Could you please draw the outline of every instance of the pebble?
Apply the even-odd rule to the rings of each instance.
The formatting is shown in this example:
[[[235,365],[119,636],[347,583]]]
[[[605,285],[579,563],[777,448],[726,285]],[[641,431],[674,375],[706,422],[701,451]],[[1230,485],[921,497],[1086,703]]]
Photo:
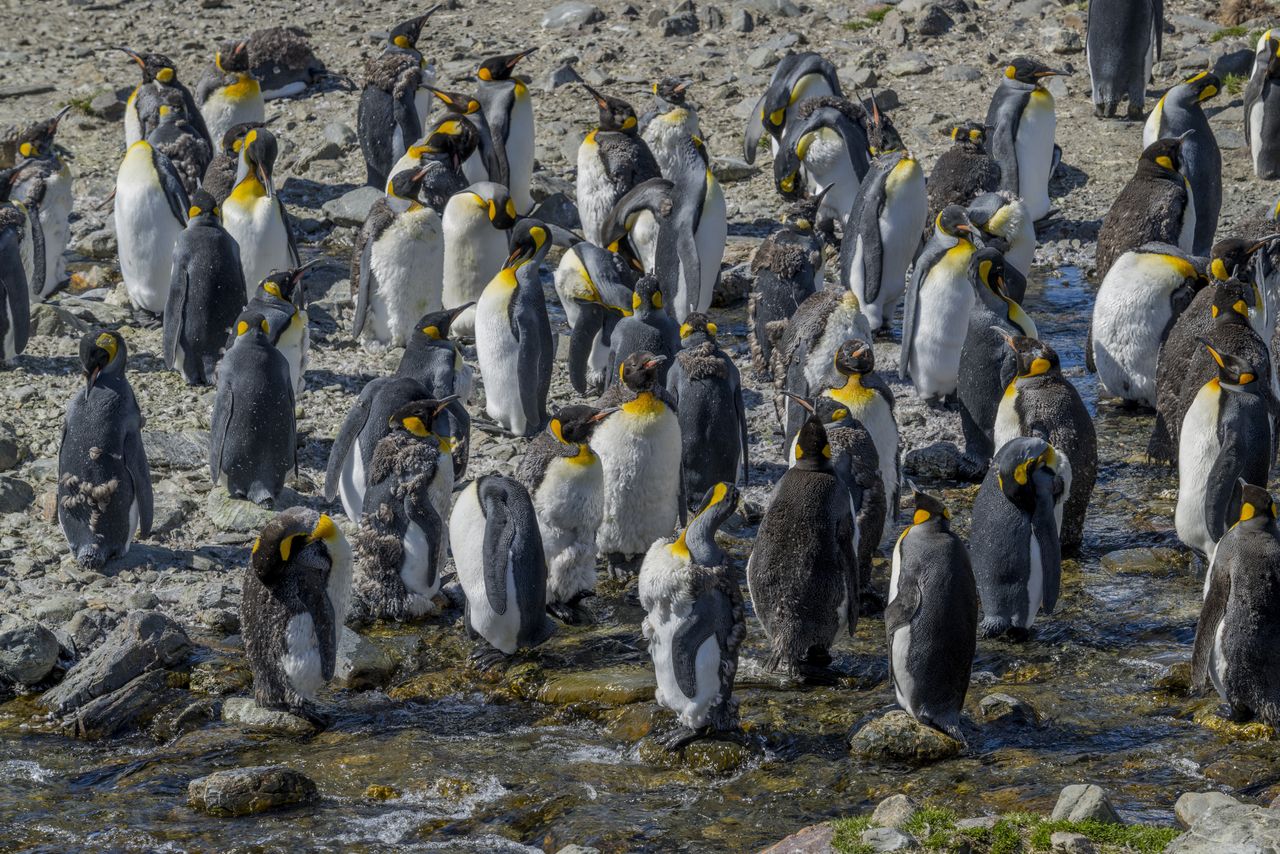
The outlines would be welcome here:
[[[731,10],[728,20],[728,29],[734,32],[743,33],[751,32],[754,28],[754,18],[745,8],[738,7]]]
[[[901,77],[925,74],[933,70],[933,66],[927,55],[921,52],[911,51],[902,55],[887,65],[886,70],[890,75]]]
[[[310,721],[285,711],[262,709],[250,698],[235,697],[224,700],[222,711],[222,721],[249,732],[262,733],[285,737],[301,737],[313,734],[317,730]]]
[[[1034,726],[1039,724],[1039,715],[1031,704],[1021,699],[1005,693],[993,693],[982,698],[979,705],[980,714],[985,721]]]
[[[944,34],[954,26],[954,20],[939,5],[931,4],[924,8],[916,22],[916,32],[923,36],[939,36]]]
[[[868,723],[852,737],[850,751],[867,760],[894,760],[918,763],[930,763],[958,755],[964,747],[961,743],[941,732],[918,723],[906,711],[894,710]]]
[[[860,840],[867,849],[873,852],[886,852],[912,850],[919,848],[918,842],[911,836],[893,828],[887,827],[874,827],[868,829],[861,834]]]
[[[700,25],[697,14],[693,12],[682,12],[666,17],[660,21],[659,26],[661,33],[664,37],[680,37],[692,35],[699,31]]]
[[[375,187],[361,186],[325,203],[321,209],[330,220],[339,225],[362,225],[373,203],[385,195]]]
[[[1199,819],[1212,810],[1224,807],[1237,806],[1241,802],[1222,792],[1211,791],[1207,792],[1188,792],[1181,795],[1175,803],[1174,811],[1178,821],[1184,828],[1189,828]]]
[[[980,70],[973,66],[960,64],[949,66],[942,71],[941,76],[943,80],[951,82],[975,82],[981,79],[984,75]]]
[[[19,440],[15,427],[10,422],[0,422],[0,471],[7,471],[16,468],[20,462],[28,456],[29,450],[25,443]]]
[[[778,53],[770,48],[761,46],[755,49],[748,54],[746,62],[747,66],[754,70],[763,70],[771,67],[779,61]]]

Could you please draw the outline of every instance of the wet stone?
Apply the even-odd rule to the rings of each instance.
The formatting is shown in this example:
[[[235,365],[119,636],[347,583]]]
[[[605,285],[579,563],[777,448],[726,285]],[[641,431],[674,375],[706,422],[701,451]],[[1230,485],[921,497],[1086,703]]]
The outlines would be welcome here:
[[[1065,787],[1062,791],[1052,813],[1051,819],[1055,821],[1065,820],[1075,822],[1091,820],[1106,823],[1118,824],[1123,823],[1115,811],[1105,790],[1095,784],[1078,784]]]
[[[806,827],[787,837],[765,850],[760,854],[829,854],[834,833],[834,828],[830,822],[823,823]]]
[[[288,712],[261,708],[250,698],[228,698],[223,704],[223,721],[248,732],[262,733],[287,737],[302,737],[314,734],[317,728],[305,719]]]
[[[556,705],[571,705],[587,703],[599,706],[613,707],[651,700],[654,692],[653,674],[646,669],[638,667],[620,667],[612,669],[555,675],[541,687],[536,698],[541,702]]]
[[[1173,841],[1166,849],[1166,854],[1219,854],[1223,852],[1274,852],[1280,849],[1280,812],[1262,807],[1242,804],[1209,810],[1197,820],[1187,832]]]
[[[860,838],[861,842],[869,850],[875,852],[886,852],[912,850],[919,848],[917,841],[911,836],[893,828],[887,827],[875,827],[864,831]]]
[[[259,766],[221,771],[191,781],[188,788],[188,802],[194,808],[216,816],[231,817],[255,814],[283,807],[311,803],[317,798],[317,785],[304,774],[282,766]]]
[[[1210,811],[1224,807],[1237,806],[1241,802],[1222,792],[1211,791],[1209,792],[1190,792],[1182,794],[1175,803],[1174,811],[1179,823],[1185,828],[1189,828],[1197,821]]]
[[[962,751],[964,745],[945,734],[916,722],[906,711],[894,710],[867,724],[853,736],[850,749],[853,754],[864,759],[874,761],[905,761],[917,763],[927,763],[954,757]]]
[[[1036,726],[1039,722],[1039,715],[1031,704],[1021,699],[1005,693],[994,693],[983,697],[979,705],[980,714],[985,721],[1028,726]]]
[[[57,662],[59,653],[59,643],[53,632],[39,623],[7,619],[0,622],[0,683],[29,685],[42,681],[50,674]]]
[[[871,819],[872,826],[885,828],[899,828],[912,818],[917,812],[917,805],[911,798],[904,794],[896,794],[885,799],[878,804],[873,813]]]

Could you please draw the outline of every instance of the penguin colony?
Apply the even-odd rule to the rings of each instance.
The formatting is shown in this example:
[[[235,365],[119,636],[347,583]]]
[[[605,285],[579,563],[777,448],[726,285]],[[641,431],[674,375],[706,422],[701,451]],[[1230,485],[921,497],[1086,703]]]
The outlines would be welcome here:
[[[739,495],[768,446],[749,436],[740,370],[710,311],[727,239],[726,201],[712,170],[687,80],[661,79],[643,116],[621,95],[570,77],[600,116],[577,153],[577,221],[540,215],[531,192],[535,127],[531,93],[517,71],[534,50],[489,57],[445,91],[422,50],[432,11],[395,25],[364,77],[356,122],[370,186],[380,189],[350,258],[354,316],[345,333],[369,349],[405,348],[396,373],[367,382],[334,440],[322,497],[345,510],[346,524],[313,510],[286,508],[260,530],[243,575],[243,632],[258,704],[320,719],[315,698],[332,676],[341,626],[437,618],[451,570],[466,602],[462,620],[483,668],[542,644],[562,625],[593,621],[589,601],[604,570],[638,595],[660,703],[678,716],[673,750],[699,737],[735,735],[738,652],[748,631],[764,631],[767,669],[783,679],[833,683],[832,647],[864,617],[883,613],[890,676],[897,703],[919,721],[963,741],[962,709],[979,636],[1026,641],[1060,601],[1065,560],[1085,550],[1099,442],[1089,410],[1021,302],[1060,159],[1051,78],[1066,73],[1024,55],[1003,62],[984,121],[955,115],[951,145],[928,176],[874,98],[846,92],[831,61],[811,52],[785,56],[743,130],[748,162],[768,137],[784,221],[755,251],[748,331],[752,373],[772,383],[787,467],[756,520]],[[1178,468],[1177,536],[1206,561],[1204,604],[1192,651],[1196,684],[1219,695],[1229,716],[1280,725],[1279,512],[1266,487],[1278,440],[1275,238],[1218,233],[1222,158],[1202,106],[1223,84],[1204,71],[1171,88],[1150,111],[1134,172],[1098,234],[1097,297],[1087,356],[1106,396],[1156,412],[1150,454]],[[266,117],[265,96],[297,95],[324,73],[268,80],[245,40],[221,44],[193,97],[166,56],[123,49],[142,73],[124,114],[125,146],[113,201],[123,284],[140,320],[164,324],[163,363],[193,385],[213,385],[209,477],[232,496],[272,507],[297,468],[296,402],[305,389],[310,338],[305,273],[290,216],[273,179],[280,144]],[[128,384],[128,343],[117,331],[92,329],[80,343],[85,385],[69,400],[58,460],[57,517],[76,561],[98,570],[150,533],[153,511],[142,407]],[[30,307],[63,285],[72,178],[66,151],[54,141],[64,112],[21,131],[16,166],[0,176],[0,322],[6,363],[20,357],[30,333]],[[904,480],[893,393],[877,372],[873,341],[889,337],[899,306],[904,310],[898,372],[931,407],[959,410],[966,443],[955,471],[978,486],[966,544],[941,499]],[[1161,5],[1111,2],[1090,13],[1089,66],[1097,115],[1142,117],[1144,88],[1162,39]],[[1280,176],[1280,37],[1263,34],[1245,97],[1248,151],[1259,179]],[[526,440],[514,476],[466,477],[473,428]],[[548,292],[568,319],[568,375],[582,400],[556,408],[547,401],[557,348]],[[748,561],[739,567],[716,536],[759,521]]]

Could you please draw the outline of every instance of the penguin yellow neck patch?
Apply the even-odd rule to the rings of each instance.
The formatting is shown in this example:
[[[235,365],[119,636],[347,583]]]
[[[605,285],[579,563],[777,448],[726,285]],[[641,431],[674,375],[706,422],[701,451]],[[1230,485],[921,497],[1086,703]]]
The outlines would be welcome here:
[[[841,387],[832,389],[827,392],[828,396],[851,409],[860,409],[876,396],[876,390],[867,387],[863,384],[861,375],[853,374],[848,376],[845,384]]]
[[[241,73],[237,77],[236,81],[223,88],[223,93],[226,98],[233,101],[242,101],[260,96],[261,92],[260,85],[256,79],[247,74]]]
[[[258,178],[254,170],[250,170],[244,179],[237,184],[229,197],[229,201],[242,206],[249,206],[261,199],[266,197],[266,188]]]
[[[645,391],[638,394],[635,399],[622,404],[621,409],[629,415],[651,417],[661,414],[665,409],[664,405],[651,391]]]
[[[568,462],[575,465],[584,466],[590,465],[596,460],[596,456],[587,443],[579,443],[577,453],[573,456],[566,458]]]

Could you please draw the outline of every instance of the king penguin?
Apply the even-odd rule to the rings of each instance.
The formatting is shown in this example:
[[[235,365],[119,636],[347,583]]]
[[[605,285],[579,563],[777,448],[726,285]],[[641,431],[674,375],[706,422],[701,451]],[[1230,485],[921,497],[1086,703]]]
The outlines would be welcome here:
[[[872,337],[867,318],[862,314],[858,297],[853,292],[834,285],[829,285],[803,301],[782,332],[774,351],[773,375],[775,388],[809,400],[824,389],[844,383],[835,367],[835,356],[841,345],[853,338],[871,344]],[[794,435],[798,423],[795,409],[786,404],[780,412],[780,418],[789,435]]]
[[[675,146],[688,138],[701,136],[697,111],[688,100],[688,91],[691,81],[675,77],[667,77],[653,84],[654,99],[650,108],[639,118],[639,132],[656,160],[663,176],[667,178]]]
[[[444,262],[442,305],[446,310],[479,301],[486,285],[499,271],[507,250],[508,236],[516,220],[515,205],[504,186],[483,180],[450,197],[444,209],[442,220]],[[463,310],[452,324],[457,335],[467,338],[474,337],[475,313],[473,306]]]
[[[114,201],[114,218],[121,271],[127,293],[134,306],[155,316],[163,314],[171,284],[175,247],[185,228],[190,201],[178,174],[170,160],[143,140],[130,145],[118,171]]]
[[[302,281],[306,272],[323,261],[318,258],[300,267],[273,272],[259,284],[245,310],[261,314],[268,324],[268,337],[285,358],[288,365],[295,398],[300,397],[305,386],[305,374],[309,363],[310,343],[309,318]],[[228,346],[235,342],[233,338],[228,341]]]
[[[27,213],[16,204],[0,202],[0,362],[10,364],[27,346],[30,329],[30,287],[24,262],[24,234],[28,226]]]
[[[222,205],[224,226],[239,245],[246,286],[252,288],[271,272],[298,267],[300,263],[289,216],[274,187],[273,176],[278,147],[274,134],[264,128],[254,128],[246,133],[241,149],[236,181],[232,191]]]
[[[744,138],[744,156],[749,165],[754,163],[761,139],[767,133],[770,138],[775,154],[779,148],[786,124],[795,118],[799,102],[809,98],[827,95],[843,96],[835,66],[819,54],[812,52],[786,54],[775,68],[767,88],[749,115]]]
[[[470,403],[474,381],[472,369],[463,359],[460,346],[450,338],[452,322],[466,306],[430,313],[421,318],[406,346],[395,375],[420,381],[431,397],[441,400],[453,398],[444,414],[444,434],[449,436],[454,446],[454,471],[456,480],[465,475],[469,454],[471,419],[466,406]]]
[[[659,383],[664,385],[676,354],[680,348],[680,326],[666,310],[663,295],[659,289],[658,279],[652,276],[643,276],[636,282],[632,300],[632,313],[617,322],[610,336],[610,360],[606,386],[620,383],[619,369],[629,355],[646,351],[664,358],[657,373]]]
[[[683,322],[692,312],[706,313],[711,307],[728,236],[727,205],[722,187],[712,172],[710,158],[702,140],[695,136],[672,147],[668,171],[674,190],[674,205],[665,227],[659,227],[656,251],[656,274],[668,288],[675,282],[673,311],[677,320]]]
[[[133,91],[126,102],[125,121],[125,141],[126,147],[146,138],[158,123],[158,107],[163,101],[163,90],[168,89],[178,93],[182,101],[185,115],[202,138],[212,146],[213,140],[190,90],[178,80],[176,66],[168,57],[156,53],[140,54],[126,47],[118,47],[138,65],[142,76],[142,82]]]
[[[1253,69],[1244,94],[1244,131],[1249,146],[1255,176],[1263,180],[1273,180],[1280,177],[1280,38],[1268,29],[1258,41]]]
[[[975,227],[984,246],[992,246],[1001,252],[1006,262],[1006,290],[1015,301],[1021,301],[1025,297],[1026,277],[1030,271],[1037,243],[1035,229],[1024,202],[1008,192],[999,191],[981,195],[971,200],[965,208],[970,224]]]
[[[640,603],[647,613],[641,626],[655,670],[657,703],[675,713],[680,726],[665,742],[673,751],[697,738],[734,731],[737,727],[737,703],[732,695],[738,664],[738,651],[746,635],[746,621],[737,572],[728,554],[715,542],[715,532],[736,510],[739,492],[729,483],[718,483],[708,489],[697,511],[677,538],[662,538],[649,547],[640,570],[639,585]]]
[[[1134,175],[1120,192],[1105,217],[1098,235],[1095,267],[1099,281],[1105,278],[1112,265],[1123,253],[1151,242],[1171,244],[1186,252],[1191,252],[1196,228],[1196,214],[1189,182],[1183,173],[1182,148],[1184,137],[1160,139],[1145,148],[1141,155]]]
[[[823,279],[824,239],[815,226],[819,202],[813,198],[791,204],[782,217],[782,227],[766,237],[752,256],[750,269],[755,283],[748,300],[748,335],[753,370],[760,379],[768,376],[774,347],[777,338],[799,306],[821,286]]]
[[[69,156],[54,141],[61,120],[72,107],[66,106],[50,119],[33,123],[19,133],[16,166],[10,177],[9,198],[24,205],[29,215],[38,221],[38,228],[33,224],[33,234],[37,231],[42,245],[43,271],[39,281],[29,281],[34,298],[41,299],[52,294],[67,277],[64,253],[70,238],[69,219],[73,206],[72,190],[73,176],[67,161]]]
[[[159,122],[145,139],[156,151],[165,155],[173,164],[189,195],[195,192],[212,159],[212,148],[195,130],[178,103],[159,107]],[[166,94],[165,98],[177,102],[177,97],[172,94]]]
[[[799,104],[794,120],[788,123],[773,164],[775,185],[784,198],[792,199],[805,192],[812,196],[825,189],[822,205],[823,218],[842,223],[852,208],[858,189],[870,166],[870,146],[865,127],[865,110],[859,105],[842,98],[824,96],[805,100]]]
[[[1070,487],[1073,470],[1056,448],[1038,437],[1017,437],[999,448],[974,501],[971,541],[973,566],[982,603],[983,618],[980,629],[983,638],[1006,635],[1015,640],[1025,640],[1041,610],[1051,615],[1059,598],[1062,554],[1059,534],[1063,499]]]
[[[180,372],[188,385],[209,385],[214,378],[214,369],[239,315],[246,305],[246,293],[238,246],[222,226],[219,206],[207,192],[199,190],[192,196],[186,228],[178,238],[173,255],[172,276],[164,312],[163,352],[166,368]]]
[[[466,119],[468,124],[477,131],[477,147],[462,164],[462,171],[468,183],[473,184],[491,181],[489,175],[502,175],[502,168],[498,160],[498,154],[488,124],[483,115],[483,106],[475,96],[428,87],[428,91],[443,105],[447,113],[453,116]]]
[[[13,228],[17,239],[17,248],[24,277],[28,285],[29,302],[38,298],[46,277],[45,269],[46,261],[44,237],[37,209],[31,207],[21,201],[10,198],[13,183],[18,177],[18,167],[0,170],[0,212],[4,212],[6,227]]]
[[[1163,13],[1163,0],[1105,0],[1089,4],[1086,28],[1086,55],[1091,81],[1095,117],[1114,117],[1121,100],[1128,99],[1127,116],[1133,121],[1143,116],[1145,88],[1152,75],[1152,67],[1161,55],[1164,22]]]
[[[631,314],[637,271],[621,254],[608,251],[586,241],[580,241],[565,251],[554,275],[555,288],[570,326],[568,373],[573,388],[581,394],[600,393],[611,376],[612,333],[618,323]]]
[[[899,538],[893,550],[889,600],[884,613],[888,641],[890,677],[898,704],[920,723],[938,729],[964,744],[960,721],[976,648],[978,617],[978,601],[975,577],[965,545],[950,528],[950,513],[936,497],[916,491],[913,521]]]
[[[244,123],[229,128],[220,139],[220,146],[207,167],[201,183],[201,188],[208,192],[220,206],[231,193],[235,186],[239,165],[239,152],[249,131],[263,126],[263,123]]]
[[[433,79],[416,44],[425,23],[438,6],[424,14],[405,21],[392,28],[383,52],[366,63],[365,78],[357,110],[357,131],[366,167],[367,186],[380,188],[396,173],[391,167],[421,134],[427,115],[420,109],[429,105],[431,96],[424,87]]]
[[[1207,254],[1211,249],[1217,229],[1222,195],[1222,160],[1218,143],[1201,104],[1221,92],[1221,80],[1211,72],[1201,71],[1171,89],[1160,99],[1145,125],[1143,139],[1144,147],[1162,138],[1181,138],[1189,132],[1179,151],[1180,170],[1187,180],[1195,210],[1195,225],[1191,251],[1198,255]]]
[[[519,215],[529,215],[533,205],[530,186],[534,161],[535,141],[534,115],[528,88],[525,82],[512,76],[516,65],[537,49],[532,48],[516,53],[488,58],[481,63],[476,73],[479,84],[477,96],[483,107],[483,115],[488,124],[501,168],[501,174],[495,175],[490,171],[489,179],[508,188]]]
[[[250,72],[248,45],[246,41],[229,41],[223,43],[215,53],[212,66],[196,86],[195,98],[212,140],[220,142],[232,127],[245,123],[262,124],[265,120],[265,102],[259,80]]]
[[[929,222],[933,221],[943,208],[952,204],[966,206],[977,196],[997,191],[1000,187],[1001,175],[1000,166],[986,151],[987,129],[979,122],[966,122],[943,129],[942,133],[952,140],[953,145],[940,155],[935,163],[928,180]]]
[[[986,118],[986,125],[991,129],[987,138],[989,151],[1001,168],[1001,188],[1023,198],[1033,222],[1044,219],[1051,213],[1048,186],[1058,159],[1055,142],[1056,119],[1054,98],[1042,84],[1047,78],[1064,73],[1029,57],[1016,57],[1005,66],[1004,75],[993,96]]]

